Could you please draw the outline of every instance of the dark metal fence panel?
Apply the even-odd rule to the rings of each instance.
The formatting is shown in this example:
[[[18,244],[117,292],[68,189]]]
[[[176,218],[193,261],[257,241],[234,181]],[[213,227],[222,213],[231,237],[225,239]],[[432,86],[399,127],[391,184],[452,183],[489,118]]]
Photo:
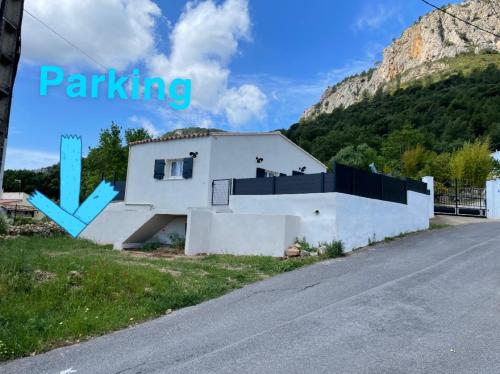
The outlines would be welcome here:
[[[418,192],[423,194],[427,194],[431,193],[428,190],[427,184],[421,181],[419,181],[411,179],[406,179],[407,185],[407,189],[411,191]]]
[[[322,187],[323,179],[322,174],[310,174],[308,175],[303,175],[280,177],[275,180],[276,184],[275,193],[278,194],[294,194],[317,193],[322,192]]]
[[[349,194],[354,194],[354,169],[340,164],[334,163],[334,169],[333,173],[335,178],[335,182],[334,191],[337,192]]]
[[[333,173],[326,173],[286,176],[270,178],[260,178],[238,179],[234,180],[233,194],[240,195],[297,194],[331,192],[337,192],[398,203],[407,204],[407,189],[422,193],[428,193],[426,184],[413,180],[409,182],[399,179],[354,168],[335,163]]]
[[[361,170],[354,169],[353,173],[354,177],[354,194],[358,196],[375,199],[382,199],[382,190],[381,175]]]
[[[266,195],[274,193],[273,186],[274,188],[274,178],[248,178],[244,179],[235,179],[233,186],[233,195]]]
[[[407,187],[405,182],[399,179],[383,175],[380,175],[382,183],[381,182],[382,188],[381,200],[393,202],[398,203],[407,204]]]

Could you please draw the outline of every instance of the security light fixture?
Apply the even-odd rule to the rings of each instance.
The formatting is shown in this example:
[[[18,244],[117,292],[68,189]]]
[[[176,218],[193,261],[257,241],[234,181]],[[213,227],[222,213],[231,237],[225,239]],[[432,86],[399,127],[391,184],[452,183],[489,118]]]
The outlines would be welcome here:
[[[304,167],[299,167],[299,171],[303,173],[304,173],[307,168],[306,166],[302,166]]]
[[[262,163],[264,159],[262,157],[258,157],[257,155],[256,160],[257,163]]]
[[[190,152],[189,154],[193,159],[197,157],[198,153],[199,152]]]

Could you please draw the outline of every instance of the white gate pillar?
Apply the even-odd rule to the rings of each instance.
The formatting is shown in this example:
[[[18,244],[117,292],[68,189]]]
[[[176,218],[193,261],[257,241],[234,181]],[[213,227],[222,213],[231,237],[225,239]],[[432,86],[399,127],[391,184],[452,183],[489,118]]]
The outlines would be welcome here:
[[[433,218],[435,216],[434,213],[434,178],[431,176],[426,176],[422,178],[422,182],[426,183],[427,187],[430,192],[429,201],[429,218]]]
[[[487,218],[492,219],[500,219],[500,178],[495,180],[491,180],[487,181],[486,186],[486,198],[487,214]]]

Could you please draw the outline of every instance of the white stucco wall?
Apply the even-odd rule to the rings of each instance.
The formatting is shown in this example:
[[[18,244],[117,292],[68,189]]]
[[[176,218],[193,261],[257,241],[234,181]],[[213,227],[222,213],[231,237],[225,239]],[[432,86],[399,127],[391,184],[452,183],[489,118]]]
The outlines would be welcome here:
[[[309,174],[326,172],[326,167],[320,162],[285,138],[281,135],[276,133],[271,133],[262,135],[245,135],[241,136],[227,135],[212,135],[213,141],[211,155],[211,160],[210,179],[239,178],[256,178],[256,169],[260,168],[289,175],[292,175],[292,171],[297,171],[301,167],[306,166],[305,174]],[[261,163],[256,163],[256,157],[264,158]]]
[[[487,214],[487,218],[492,219],[500,219],[500,179],[493,180],[487,181],[486,188],[486,194]]]
[[[408,191],[408,204],[401,204],[338,193],[283,195],[245,196],[232,196],[230,200],[230,208],[235,213],[272,214],[270,213],[297,216],[300,220],[295,236],[300,238],[305,237],[308,242],[315,245],[321,242],[342,241],[346,251],[365,246],[371,241],[379,241],[389,237],[409,232],[427,229],[429,225],[429,195]]]
[[[401,204],[343,194],[336,194],[336,231],[337,239],[342,241],[346,250],[350,250],[368,245],[371,242],[379,241],[405,233],[427,229],[429,225],[429,215],[428,211],[429,201],[429,195],[408,191],[408,204]]]
[[[112,203],[99,215],[87,227],[80,235],[80,237],[102,244],[111,244],[117,249],[122,249],[122,245],[125,240],[136,231],[138,227],[148,221],[152,216],[152,211],[151,207],[146,205],[140,206],[127,206],[122,202],[120,203]]]
[[[210,154],[211,137],[202,137],[198,138],[174,140],[133,145],[130,149],[125,200],[126,204],[145,203],[151,204],[154,209],[169,209],[173,211],[183,211],[187,213],[187,207],[208,206],[208,191],[211,186],[209,182]],[[170,179],[158,180],[154,178],[154,163],[156,159],[180,159],[188,157],[190,152],[198,152],[198,156],[194,159],[192,179]]]
[[[336,240],[336,197],[337,193],[312,193],[310,194],[266,195],[259,196],[251,195],[239,195],[231,196],[230,201],[230,208],[234,213],[275,214],[289,215],[300,217],[300,224],[294,237],[301,238],[305,237],[309,243],[316,245],[320,242],[330,242]]]
[[[219,213],[206,210],[192,210],[189,215],[188,234],[186,245],[186,254],[193,255],[200,253],[209,253],[243,255],[262,255],[278,257],[283,256],[284,249],[293,243],[299,224],[299,217],[287,215],[247,214]]]
[[[434,181],[434,177],[430,176],[426,176],[422,178],[422,182],[426,183],[427,184],[427,188],[430,192],[430,196],[428,200],[429,204],[429,218],[431,218],[435,217],[434,208]]]

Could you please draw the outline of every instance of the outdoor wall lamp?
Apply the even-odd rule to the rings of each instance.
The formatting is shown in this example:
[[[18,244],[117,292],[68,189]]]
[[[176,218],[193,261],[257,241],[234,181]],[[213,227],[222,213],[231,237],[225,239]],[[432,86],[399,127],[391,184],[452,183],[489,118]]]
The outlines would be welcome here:
[[[190,152],[189,154],[193,159],[197,157],[198,153],[199,152]]]
[[[262,157],[258,157],[257,155],[256,160],[257,163],[262,163],[264,159]]]
[[[320,210],[316,209],[314,212],[315,215],[319,215],[320,214]]]
[[[307,168],[306,166],[305,166],[301,167],[299,167],[299,171],[303,173],[303,171],[304,173]]]

